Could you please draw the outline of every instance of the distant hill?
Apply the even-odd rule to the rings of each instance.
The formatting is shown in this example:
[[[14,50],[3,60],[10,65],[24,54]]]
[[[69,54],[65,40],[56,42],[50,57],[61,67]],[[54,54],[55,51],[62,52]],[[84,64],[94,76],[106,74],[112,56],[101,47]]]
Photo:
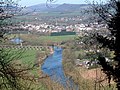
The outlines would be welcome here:
[[[33,11],[34,10],[38,12],[38,11],[43,12],[67,12],[76,11],[80,11],[84,9],[89,7],[89,5],[87,4],[60,4],[62,5],[58,4],[51,4],[50,7],[46,7],[48,6],[45,4],[37,4],[39,5],[35,5],[27,7],[26,9],[30,11],[32,10]]]
[[[64,4],[60,5],[53,10],[58,11],[69,11],[67,12],[72,11],[80,11],[84,8],[87,8],[89,6],[86,4]]]
[[[38,4],[36,5],[30,6],[25,9],[32,11],[35,10],[35,11],[39,11],[43,12],[50,11],[60,5],[58,4],[51,4],[49,8],[46,4]]]

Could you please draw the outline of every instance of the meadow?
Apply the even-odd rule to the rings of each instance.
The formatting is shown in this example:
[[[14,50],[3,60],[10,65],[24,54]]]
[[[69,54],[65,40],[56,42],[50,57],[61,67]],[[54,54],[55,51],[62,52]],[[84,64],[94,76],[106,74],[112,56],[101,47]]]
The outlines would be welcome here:
[[[57,43],[66,42],[71,40],[75,40],[73,39],[77,36],[75,35],[70,35],[56,36],[44,36],[33,34],[19,34],[21,35],[16,34],[12,34],[7,36],[10,38],[20,37],[24,42],[23,45],[25,44],[26,45],[43,45],[43,46],[47,45],[51,45]],[[7,42],[6,44],[8,44]]]

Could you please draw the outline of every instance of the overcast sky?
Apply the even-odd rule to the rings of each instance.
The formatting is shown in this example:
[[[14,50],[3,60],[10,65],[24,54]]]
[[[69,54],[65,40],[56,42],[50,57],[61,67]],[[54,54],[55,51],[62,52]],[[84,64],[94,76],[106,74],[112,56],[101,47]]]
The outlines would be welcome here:
[[[46,3],[47,0],[21,0],[19,3],[20,5],[25,6],[30,6],[42,3]],[[61,4],[65,3],[70,4],[85,4],[86,2],[87,1],[92,1],[94,0],[53,0],[56,1],[55,4]],[[96,0],[96,1],[97,1],[98,0]]]

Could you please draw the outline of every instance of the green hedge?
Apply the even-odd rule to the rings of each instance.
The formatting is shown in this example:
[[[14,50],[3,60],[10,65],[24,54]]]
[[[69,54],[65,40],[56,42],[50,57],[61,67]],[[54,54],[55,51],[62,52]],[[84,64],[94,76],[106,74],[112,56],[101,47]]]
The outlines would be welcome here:
[[[52,34],[51,32],[51,36],[55,36],[68,35],[76,35],[76,32],[53,32]]]

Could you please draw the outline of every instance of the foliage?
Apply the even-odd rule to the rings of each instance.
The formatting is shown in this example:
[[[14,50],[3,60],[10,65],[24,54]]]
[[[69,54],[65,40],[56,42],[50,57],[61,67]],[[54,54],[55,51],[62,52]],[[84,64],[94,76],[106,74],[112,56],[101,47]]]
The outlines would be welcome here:
[[[100,64],[102,67],[104,72],[107,74],[109,81],[109,83],[112,77],[115,82],[116,82],[118,90],[120,89],[120,46],[119,48],[120,44],[120,29],[119,31],[120,27],[120,1],[118,0],[108,0],[110,1],[106,4],[93,4],[93,11],[98,14],[98,15],[101,19],[103,21],[106,23],[110,32],[109,34],[105,36],[106,35],[97,34],[96,37],[97,35],[97,39],[101,44],[102,42],[102,47],[106,47],[110,49],[112,51],[114,51],[114,58],[113,58],[115,63],[116,64],[112,65],[108,62],[106,62],[105,57],[101,55],[99,55],[99,58],[98,58],[100,62]]]

